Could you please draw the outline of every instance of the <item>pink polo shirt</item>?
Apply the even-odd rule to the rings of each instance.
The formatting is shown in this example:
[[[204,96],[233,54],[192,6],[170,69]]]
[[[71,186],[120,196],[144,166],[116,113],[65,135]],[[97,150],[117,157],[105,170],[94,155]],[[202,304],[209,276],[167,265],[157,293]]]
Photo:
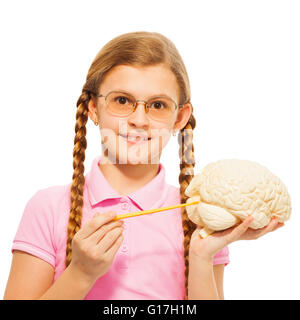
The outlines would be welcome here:
[[[124,239],[108,272],[97,280],[84,299],[91,300],[123,300],[127,299],[138,300],[165,299],[184,299],[184,276],[183,233],[180,208],[124,219]],[[64,270],[68,222],[70,207],[70,184],[54,186],[39,190],[30,198],[26,205],[14,239],[11,251],[16,249],[24,251],[42,259],[52,265],[55,271],[54,283]],[[147,184],[128,196],[121,196],[113,189],[103,175],[98,166],[101,156],[97,156],[93,161],[91,169],[85,176],[84,199],[82,218],[82,226],[98,212],[115,211],[120,214],[180,204],[180,195],[179,188],[165,183],[165,168],[160,162],[158,174]],[[213,264],[229,264],[229,250],[226,246],[214,256]]]

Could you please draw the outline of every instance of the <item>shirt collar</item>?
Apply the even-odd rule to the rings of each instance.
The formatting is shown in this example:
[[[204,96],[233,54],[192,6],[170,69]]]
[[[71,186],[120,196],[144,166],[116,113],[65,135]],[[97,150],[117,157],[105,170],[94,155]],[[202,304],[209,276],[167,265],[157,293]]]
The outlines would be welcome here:
[[[97,204],[104,200],[113,198],[118,199],[127,197],[134,201],[142,210],[149,210],[153,208],[157,208],[161,206],[165,200],[166,195],[167,191],[167,185],[165,181],[165,168],[162,163],[159,163],[159,169],[157,175],[149,182],[144,186],[132,193],[126,196],[123,196],[119,194],[113,189],[104,176],[98,165],[100,162],[101,164],[102,154],[93,159],[91,170],[87,174],[85,178],[85,183],[87,187],[88,191],[89,199],[92,206]]]

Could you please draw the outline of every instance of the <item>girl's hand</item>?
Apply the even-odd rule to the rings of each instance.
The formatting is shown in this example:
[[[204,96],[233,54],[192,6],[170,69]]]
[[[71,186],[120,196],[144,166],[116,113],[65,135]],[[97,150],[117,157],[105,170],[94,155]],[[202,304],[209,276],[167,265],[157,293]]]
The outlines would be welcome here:
[[[109,211],[104,213],[98,213],[83,226],[75,235],[72,241],[72,259],[69,267],[75,270],[85,278],[92,282],[96,281],[100,277],[104,275],[109,269],[113,261],[114,257],[122,242],[123,238],[122,232],[123,230],[123,220],[111,221],[116,215],[117,212]]]
[[[212,261],[214,255],[223,248],[229,244],[235,241],[242,240],[251,240],[256,239],[284,225],[284,223],[278,223],[277,218],[273,218],[268,225],[262,228],[258,229],[254,229],[248,228],[250,223],[254,218],[250,215],[242,222],[238,225],[234,226],[223,231],[217,231],[202,240],[201,236],[198,234],[201,227],[197,226],[191,237],[190,243],[190,247],[189,252],[191,256],[201,257],[207,260]]]

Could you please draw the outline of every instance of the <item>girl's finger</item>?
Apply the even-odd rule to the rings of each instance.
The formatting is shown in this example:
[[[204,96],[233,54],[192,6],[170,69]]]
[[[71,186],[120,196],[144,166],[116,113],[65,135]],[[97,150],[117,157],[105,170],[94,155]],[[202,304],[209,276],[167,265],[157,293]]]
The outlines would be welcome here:
[[[266,234],[267,233],[275,230],[278,224],[278,222],[277,218],[273,218],[269,223],[269,224],[260,230],[257,230],[257,232],[255,238],[255,239],[260,237]]]
[[[124,224],[123,220],[118,220],[116,221],[112,221],[103,225],[97,230],[87,238],[85,240],[91,241],[91,243],[96,244],[98,244],[107,232],[108,232],[114,228],[119,227],[120,227]]]
[[[278,226],[278,222],[279,223],[277,218],[275,218],[271,220],[267,228],[268,229],[267,233],[268,232],[274,231]]]
[[[231,233],[227,235],[227,241],[230,241],[227,243],[230,243],[239,239],[242,234],[247,230],[250,224],[253,220],[253,218],[250,214],[244,221],[234,228],[234,229]]]
[[[284,223],[278,223],[274,229],[271,231],[274,231],[283,226],[284,226]]]
[[[106,252],[113,244],[117,239],[118,237],[122,235],[123,229],[123,227],[116,227],[105,234],[101,241],[96,246],[100,248],[104,251],[102,252]]]
[[[112,211],[108,211],[103,213],[98,213],[96,214],[88,221],[86,223],[78,232],[81,239],[84,239],[88,237],[92,234],[104,224],[107,223],[113,219],[117,213],[117,212]]]
[[[115,240],[115,241],[109,249],[107,249],[107,250],[104,254],[104,256],[114,256],[120,247],[123,241],[124,237],[122,234]]]

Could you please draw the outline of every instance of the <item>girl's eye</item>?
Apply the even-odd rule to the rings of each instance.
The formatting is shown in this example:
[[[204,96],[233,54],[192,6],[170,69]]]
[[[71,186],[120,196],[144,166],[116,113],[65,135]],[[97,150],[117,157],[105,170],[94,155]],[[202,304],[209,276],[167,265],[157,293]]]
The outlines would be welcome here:
[[[151,106],[152,108],[152,105],[155,109],[159,109],[166,108],[165,104],[163,102],[159,101],[156,101],[152,103]]]
[[[121,104],[125,104],[127,102],[125,101],[129,99],[124,96],[118,96],[120,97],[116,97],[115,100],[116,101]]]

